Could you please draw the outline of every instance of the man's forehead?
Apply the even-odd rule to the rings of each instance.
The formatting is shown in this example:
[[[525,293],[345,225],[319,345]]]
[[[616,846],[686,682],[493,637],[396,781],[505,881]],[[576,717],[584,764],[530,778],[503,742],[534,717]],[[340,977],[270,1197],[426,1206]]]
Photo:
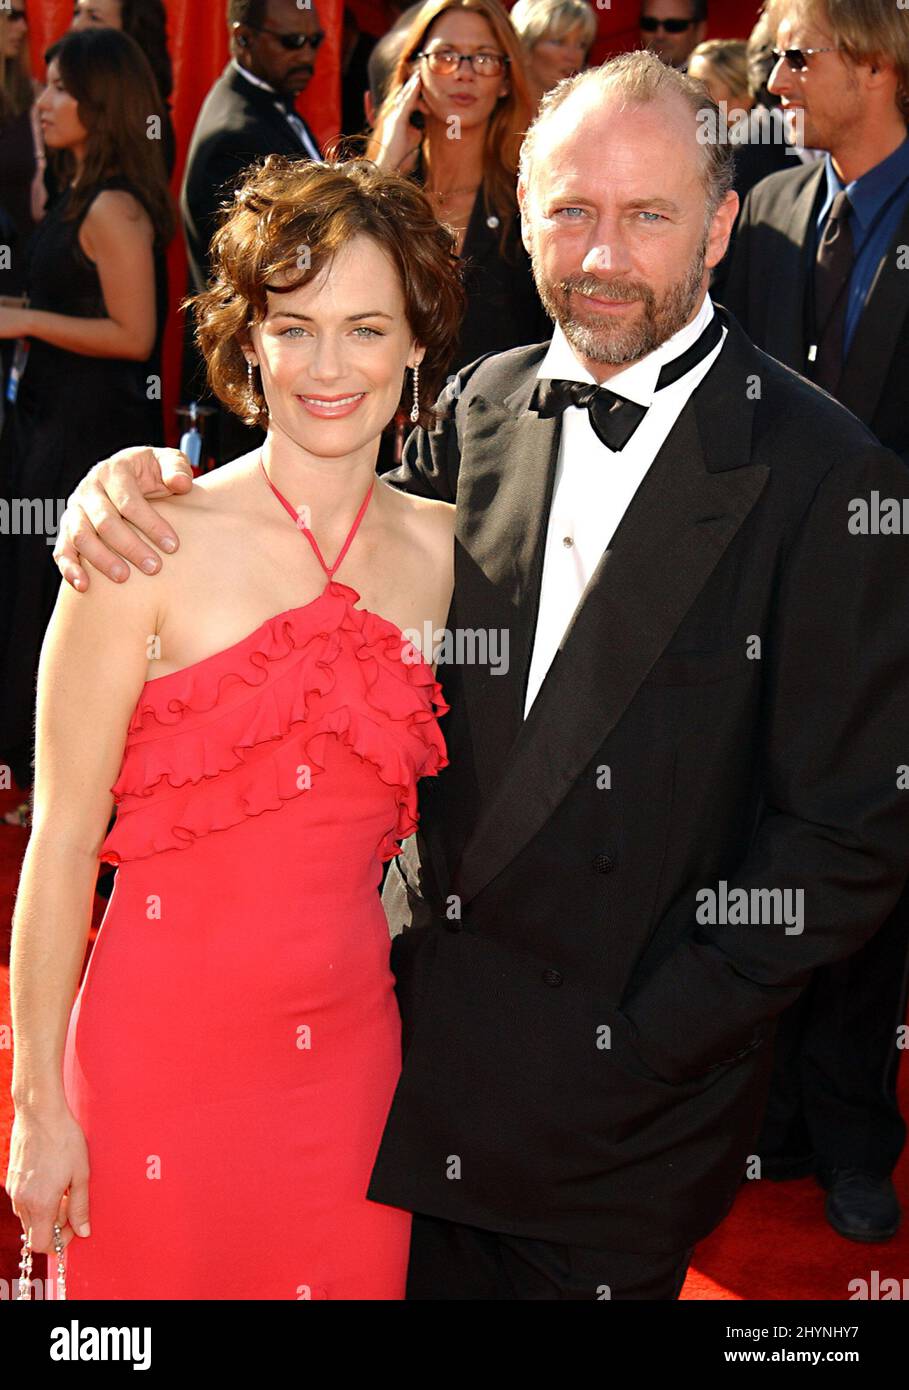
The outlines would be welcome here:
[[[813,6],[793,4],[786,8],[780,7],[777,17],[777,41],[780,46],[788,46],[807,45],[807,40],[826,34],[827,27],[825,14],[822,7],[813,8]]]
[[[624,101],[620,93],[579,93],[569,98],[544,122],[537,135],[534,150],[534,159],[543,174],[542,158],[546,158],[549,172],[558,174],[558,161],[605,154],[609,146],[634,149],[636,145],[651,147],[655,137],[662,142],[691,143],[693,156],[697,151],[694,114],[681,98],[668,95],[646,103]]]

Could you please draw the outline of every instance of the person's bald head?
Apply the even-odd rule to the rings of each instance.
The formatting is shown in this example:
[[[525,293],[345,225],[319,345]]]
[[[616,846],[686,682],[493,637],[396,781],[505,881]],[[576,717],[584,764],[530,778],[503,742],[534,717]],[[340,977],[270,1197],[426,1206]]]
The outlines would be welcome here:
[[[524,235],[543,303],[585,361],[614,369],[650,351],[693,317],[702,302],[711,269],[723,256],[739,202],[732,191],[733,151],[723,139],[718,110],[703,88],[645,51],[628,54],[562,82],[546,96],[522,146],[518,189]]]

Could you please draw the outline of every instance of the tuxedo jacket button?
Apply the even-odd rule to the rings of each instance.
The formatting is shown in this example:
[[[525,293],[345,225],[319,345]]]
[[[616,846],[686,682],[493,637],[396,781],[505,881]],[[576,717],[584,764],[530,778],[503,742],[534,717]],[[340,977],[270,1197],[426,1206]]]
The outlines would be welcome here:
[[[560,986],[563,982],[563,976],[559,971],[552,969],[547,969],[542,972],[542,978],[543,982],[552,987]]]
[[[593,859],[593,866],[596,872],[605,874],[613,871],[615,867],[615,862],[613,858],[607,854],[603,853],[597,853]]]

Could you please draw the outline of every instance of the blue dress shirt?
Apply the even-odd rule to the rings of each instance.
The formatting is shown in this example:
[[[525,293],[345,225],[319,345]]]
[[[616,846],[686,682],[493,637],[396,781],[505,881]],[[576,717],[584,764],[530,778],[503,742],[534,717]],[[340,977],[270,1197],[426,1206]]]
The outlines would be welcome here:
[[[901,145],[880,163],[844,187],[853,209],[851,224],[855,257],[849,283],[844,333],[844,359],[848,352],[880,262],[893,241],[909,200],[909,135]],[[844,188],[835,171],[829,151],[825,156],[827,192],[817,220],[815,250],[822,234],[823,227],[835,197]]]

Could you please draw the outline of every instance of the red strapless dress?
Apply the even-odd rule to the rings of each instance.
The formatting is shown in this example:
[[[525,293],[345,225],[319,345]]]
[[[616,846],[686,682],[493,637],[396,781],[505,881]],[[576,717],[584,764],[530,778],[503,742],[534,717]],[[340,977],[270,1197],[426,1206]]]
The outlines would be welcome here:
[[[400,1025],[389,962],[390,941],[378,894],[382,862],[399,852],[398,840],[415,830],[417,781],[448,763],[437,717],[448,710],[431,670],[391,621],[356,607],[357,591],[333,579],[371,496],[372,488],[318,599],[272,617],[235,645],[182,670],[146,682],[132,719],[115,794],[119,814],[99,857],[118,866],[115,886],[71,1015],[64,1056],[65,1097],[88,1138],[92,1235],[73,1239],[65,1253],[68,1297],[130,1299],[401,1299],[404,1295],[411,1214],[367,1200],[366,1187],[400,1069]]]

